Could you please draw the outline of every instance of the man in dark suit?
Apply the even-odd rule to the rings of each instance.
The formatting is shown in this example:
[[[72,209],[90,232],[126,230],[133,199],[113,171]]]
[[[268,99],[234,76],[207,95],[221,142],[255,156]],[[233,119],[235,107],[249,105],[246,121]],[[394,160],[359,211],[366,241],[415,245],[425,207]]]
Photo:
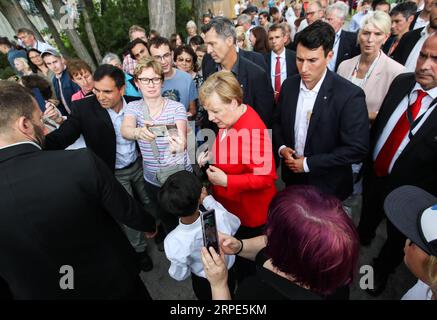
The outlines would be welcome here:
[[[326,20],[334,29],[335,33],[335,37],[333,49],[333,57],[328,65],[328,69],[335,72],[337,71],[338,67],[342,61],[352,58],[360,53],[360,49],[357,43],[357,33],[343,30],[344,23],[348,13],[348,6],[344,2],[340,1],[328,6],[326,13]]]
[[[204,27],[205,37],[208,53],[203,59],[202,66],[203,75],[205,79],[212,74],[219,70],[227,70],[232,72],[238,80],[243,90],[243,102],[249,105],[255,109],[268,128],[271,127],[273,112],[273,91],[266,72],[262,68],[243,57],[243,55],[237,53],[235,45],[236,43],[236,37],[235,28],[233,24],[228,18],[216,17],[210,21],[210,23]]]
[[[270,28],[268,34],[268,39],[271,50],[265,57],[268,68],[267,73],[270,77],[273,90],[274,90],[275,100],[279,97],[279,94],[282,83],[289,77],[298,73],[296,62],[296,56],[295,52],[285,48],[285,44],[287,39],[286,32],[281,24],[273,24]]]
[[[332,50],[335,33],[330,25],[322,21],[316,21],[302,31],[297,39],[297,65],[299,74],[285,80],[282,87],[276,112],[273,130],[274,144],[282,159],[282,179],[288,185],[301,184],[318,186],[322,191],[335,195],[339,200],[344,200],[352,193],[353,183],[351,164],[360,162],[364,159],[368,149],[368,118],[364,92],[359,88],[327,69],[327,65],[333,54]]]
[[[72,113],[58,129],[49,134],[46,138],[45,149],[50,150],[62,150],[72,144],[82,134],[88,148],[94,151],[108,166],[120,182],[133,197],[134,193],[140,201],[154,213],[156,212],[145,189],[141,159],[138,155],[136,142],[122,139],[120,129],[126,103],[136,98],[123,97],[125,86],[125,77],[123,71],[111,65],[101,65],[96,70],[93,76],[94,80],[94,95],[80,100],[73,103]],[[138,254],[143,270],[148,271],[152,270],[153,264],[146,250],[146,243],[142,232],[125,228],[128,237]]]
[[[238,53],[243,57],[252,62],[263,69],[263,70],[267,72],[267,69],[268,67],[265,60],[263,55],[261,53],[253,51],[249,51],[240,49],[237,47],[237,53]]]
[[[0,123],[0,191],[0,249],[2,256],[0,267],[0,282],[6,287],[13,299],[141,299],[150,297],[139,276],[140,269],[133,251],[118,223],[123,223],[135,229],[151,232],[155,230],[154,220],[141,205],[132,199],[103,162],[93,153],[87,149],[71,151],[40,151],[44,141],[45,129],[41,112],[31,94],[17,84],[0,84],[0,112],[2,116]]]
[[[437,64],[435,60],[437,53],[437,35],[433,34],[427,39],[421,50],[415,72],[403,74],[394,79],[371,130],[370,142],[371,148],[368,158],[364,163],[363,202],[361,220],[358,228],[362,245],[369,245],[375,234],[375,230],[384,216],[383,205],[386,196],[397,187],[404,185],[412,185],[420,187],[437,196],[437,171],[435,167],[437,160]],[[373,264],[375,274],[374,289],[367,291],[373,295],[377,295],[383,291],[389,275],[398,265],[402,261],[405,239],[388,220],[387,222],[387,240]]]
[[[416,66],[416,62],[419,55],[420,50],[423,44],[430,34],[437,31],[437,2],[433,0],[433,5],[431,9],[429,23],[427,27],[420,28],[406,33],[399,42],[397,47],[393,53],[393,59],[402,64],[407,68],[407,71],[414,72]]]

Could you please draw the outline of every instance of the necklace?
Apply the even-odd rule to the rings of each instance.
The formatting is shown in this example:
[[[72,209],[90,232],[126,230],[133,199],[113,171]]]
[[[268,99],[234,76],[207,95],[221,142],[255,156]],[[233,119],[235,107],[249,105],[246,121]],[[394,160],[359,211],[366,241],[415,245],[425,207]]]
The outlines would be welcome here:
[[[165,101],[162,97],[160,101],[159,101],[157,109],[152,112],[152,107],[151,109],[150,104],[148,104],[150,113],[150,117],[153,118],[154,118],[159,115],[162,111],[164,106],[164,101]]]
[[[366,73],[360,85],[361,89],[365,84],[371,75],[377,64],[381,55],[381,51],[379,51],[379,54],[370,67]],[[361,55],[360,58],[357,63],[352,73],[351,78],[357,78],[358,71],[361,59]]]

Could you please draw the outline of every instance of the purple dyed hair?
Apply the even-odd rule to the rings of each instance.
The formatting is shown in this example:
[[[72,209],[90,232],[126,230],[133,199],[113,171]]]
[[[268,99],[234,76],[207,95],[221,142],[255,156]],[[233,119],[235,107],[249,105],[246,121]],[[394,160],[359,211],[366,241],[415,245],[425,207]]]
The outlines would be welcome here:
[[[324,295],[330,294],[340,287],[351,283],[355,272],[359,254],[359,242],[357,233],[352,221],[345,212],[340,201],[334,197],[323,193],[314,187],[310,186],[290,186],[281,192],[272,200],[266,230],[268,241],[266,249],[269,256],[272,260],[272,264],[281,271],[290,275],[294,278],[295,282],[309,287],[311,291]]]

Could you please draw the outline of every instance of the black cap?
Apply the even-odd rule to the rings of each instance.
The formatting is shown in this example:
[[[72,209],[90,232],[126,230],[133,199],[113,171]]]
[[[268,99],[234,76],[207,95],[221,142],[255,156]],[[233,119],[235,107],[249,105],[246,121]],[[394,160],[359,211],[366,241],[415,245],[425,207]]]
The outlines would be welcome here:
[[[424,190],[414,186],[402,186],[391,192],[387,197],[384,203],[384,209],[389,220],[407,237],[429,255],[437,256],[437,198]]]

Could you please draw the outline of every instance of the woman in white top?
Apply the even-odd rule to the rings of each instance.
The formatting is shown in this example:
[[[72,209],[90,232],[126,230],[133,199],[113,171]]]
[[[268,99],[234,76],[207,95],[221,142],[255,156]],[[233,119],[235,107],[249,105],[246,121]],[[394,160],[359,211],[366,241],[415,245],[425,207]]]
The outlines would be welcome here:
[[[370,120],[372,123],[394,78],[400,74],[406,72],[405,67],[390,58],[383,53],[381,48],[390,35],[391,25],[391,20],[389,15],[381,11],[376,11],[368,14],[364,20],[358,34],[358,40],[361,50],[361,54],[351,59],[343,61],[339,66],[337,73],[363,89],[366,95],[366,101]]]
[[[14,60],[14,65],[17,71],[20,72],[21,72],[22,75],[29,75],[33,74],[33,72],[28,63],[26,59],[24,58],[19,57]]]

